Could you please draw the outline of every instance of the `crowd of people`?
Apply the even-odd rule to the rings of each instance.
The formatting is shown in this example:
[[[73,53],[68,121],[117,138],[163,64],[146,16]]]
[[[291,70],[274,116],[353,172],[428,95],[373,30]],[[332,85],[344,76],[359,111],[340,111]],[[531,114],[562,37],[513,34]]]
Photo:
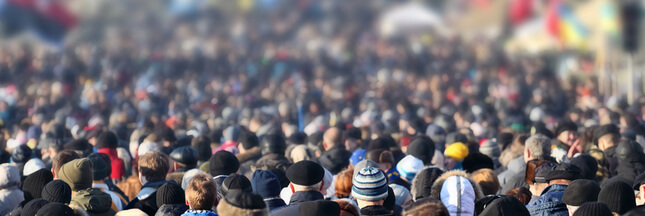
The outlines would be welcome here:
[[[398,1],[259,1],[251,10],[230,12],[215,7],[183,8],[171,19],[172,28],[164,28],[161,19],[134,4],[140,15],[130,17],[132,26],[117,26],[97,40],[67,43],[63,50],[53,51],[30,45],[0,47],[0,215],[188,215],[276,215],[281,216],[304,215],[533,215],[623,215],[628,216],[645,214],[645,112],[645,97],[629,104],[619,97],[604,98],[599,92],[597,78],[590,73],[591,60],[582,57],[572,76],[563,76],[557,68],[557,55],[531,56],[512,55],[501,50],[499,41],[488,39],[469,41],[427,32],[412,32],[405,36],[382,36],[375,30],[378,14]]]

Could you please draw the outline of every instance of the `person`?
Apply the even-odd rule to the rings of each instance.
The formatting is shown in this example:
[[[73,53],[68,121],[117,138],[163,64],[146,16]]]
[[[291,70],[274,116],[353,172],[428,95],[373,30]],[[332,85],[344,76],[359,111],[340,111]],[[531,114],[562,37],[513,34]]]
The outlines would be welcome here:
[[[61,167],[66,163],[75,159],[77,159],[81,157],[75,152],[71,150],[64,150],[60,152],[53,158],[51,171],[53,175],[54,179],[58,179],[57,173],[60,168]]]
[[[430,197],[426,197],[428,198],[423,198],[418,200],[414,202],[404,209],[402,215],[409,216],[450,216],[450,215],[447,209],[441,201]]]
[[[261,138],[260,147],[262,157],[256,161],[255,168],[268,170],[274,168],[280,169],[285,171],[290,164],[289,160],[285,157],[286,145],[284,138],[281,134],[272,133],[267,135],[262,139]]]
[[[430,137],[424,135],[420,135],[413,138],[407,148],[406,154],[415,156],[417,158],[423,161],[425,166],[432,166],[432,160],[434,156],[435,152],[435,145]]]
[[[334,200],[334,202],[338,203],[340,208],[340,216],[358,216],[360,215],[356,206],[347,201],[343,200]]]
[[[216,216],[217,214],[213,211],[213,207],[217,205],[217,187],[213,178],[209,175],[205,173],[199,173],[194,176],[189,182],[185,194],[185,198],[189,208],[182,216]]]
[[[36,199],[34,199],[26,203],[21,213],[20,212],[20,216],[35,216],[38,211],[44,206],[49,203],[47,200],[40,198]],[[15,214],[11,213],[8,215],[12,216]]]
[[[58,203],[54,203],[50,202],[43,206],[37,211],[35,215],[40,216],[76,216],[75,212],[68,206],[64,204]]]
[[[125,176],[125,169],[124,162],[118,156],[117,149],[119,142],[117,136],[113,132],[109,131],[103,131],[98,137],[96,141],[95,147],[98,153],[102,153],[107,154],[110,158],[110,163],[111,169],[110,178],[118,182],[122,180]]]
[[[254,192],[260,195],[264,200],[270,211],[281,207],[287,204],[279,197],[280,193],[281,186],[278,177],[273,173],[269,171],[263,170],[255,170],[251,180],[251,184]]]
[[[343,169],[349,166],[349,159],[351,156],[351,152],[347,151],[345,147],[341,142],[341,131],[337,128],[330,128],[325,131],[323,137],[323,141],[322,143],[324,150],[319,159],[321,165],[326,169],[330,171],[332,175],[335,175]]]
[[[199,154],[196,149],[190,146],[182,146],[176,148],[171,152],[169,156],[173,162],[173,168],[174,172],[171,173],[166,176],[167,181],[173,180],[177,183],[181,185],[183,176],[188,170],[196,168],[197,166]]]
[[[177,184],[173,182],[168,182],[163,185],[157,190],[156,199],[157,205],[159,208],[155,214],[155,216],[179,216],[188,210],[188,206],[186,206],[185,193],[183,189]]]
[[[444,173],[435,181],[432,187],[431,197],[442,201],[451,215],[463,214],[466,215],[471,215],[475,213],[475,201],[476,201],[484,197],[483,193],[479,185],[463,171],[457,170],[452,170]]]
[[[640,144],[634,141],[629,140],[625,140],[620,142],[617,146],[615,151],[615,155],[617,159],[618,164],[616,168],[616,177],[621,179],[631,185],[634,183],[634,179],[641,173],[645,172],[645,153],[643,153],[643,149]]]
[[[349,128],[343,132],[345,139],[344,146],[345,144],[345,149],[350,152],[353,152],[359,149],[362,149],[363,145],[362,136],[362,130],[356,127],[351,127]]]
[[[235,173],[230,175],[222,182],[221,188],[222,187],[220,190],[222,194],[222,196],[226,196],[226,194],[230,191],[239,190],[247,192],[252,192],[252,185],[249,179],[242,175],[240,175]]]
[[[123,210],[128,203],[127,200],[118,194],[110,190],[105,183],[105,179],[109,176],[108,169],[109,163],[103,159],[100,155],[105,153],[92,153],[88,157],[92,163],[93,171],[93,179],[92,188],[98,189],[105,193],[109,194],[115,207],[116,207],[115,211],[117,212]],[[106,158],[110,158],[106,154]]]
[[[201,165],[209,160],[212,154],[211,144],[211,140],[206,136],[203,135],[195,137],[191,140],[191,146],[195,149],[197,150],[199,157],[198,162],[198,166],[202,166]]]
[[[52,203],[56,203],[69,204],[71,201],[72,193],[72,189],[68,184],[61,180],[57,179],[50,182],[46,184],[42,191],[42,198]]]
[[[11,157],[12,165],[16,167],[18,170],[20,174],[22,174],[24,170],[24,166],[27,161],[31,159],[32,155],[32,149],[25,145],[19,145],[12,150]]]
[[[78,206],[87,212],[90,216],[99,215],[115,215],[116,213],[114,205],[109,194],[105,193],[98,189],[92,188],[93,174],[93,168],[91,160],[86,158],[82,158],[73,160],[63,165],[58,172],[59,178],[69,185],[72,190],[72,196],[70,204]]]
[[[578,126],[573,122],[569,120],[565,120],[558,123],[554,134],[556,138],[551,146],[551,157],[555,158],[558,163],[567,162],[569,158],[567,157],[568,151],[569,153],[570,148],[576,148],[576,142],[578,139]]]
[[[384,174],[379,169],[371,167],[365,167],[359,171],[357,175],[353,179],[352,193],[351,194],[357,201],[358,206],[360,209],[360,215],[392,215],[390,211],[389,211],[383,206],[384,202],[388,195],[388,191],[387,180]]]
[[[488,204],[485,204],[482,212],[477,215],[482,216],[503,216],[507,215],[509,216],[513,215],[522,216],[530,216],[529,212],[525,206],[521,202],[515,198],[511,196],[500,195],[494,195],[499,198],[488,201]]]
[[[500,188],[500,185],[497,177],[492,169],[479,169],[469,175],[481,186],[483,194],[486,195],[492,195],[497,194]]]
[[[168,159],[166,155],[160,152],[152,151],[143,155],[138,161],[139,179],[142,185],[140,192],[136,196],[125,208],[125,210],[137,208],[149,215],[154,215],[159,207],[156,203],[156,193],[158,188],[167,182],[165,179],[169,169]]]
[[[15,166],[6,163],[4,164],[0,164],[0,215],[6,215],[20,204],[24,200],[24,196],[23,191],[19,189],[21,176],[18,170]]]
[[[602,158],[598,161],[606,161],[606,163],[601,163],[599,170],[606,170],[610,172],[609,175],[612,175],[613,171],[615,171],[618,166],[618,160],[616,156],[616,148],[619,142],[620,136],[619,128],[613,124],[606,124],[600,126],[594,131],[593,140],[595,146],[604,153]],[[608,176],[608,178],[612,176]]]
[[[399,181],[394,181],[392,182],[403,186],[407,188],[411,188],[409,184],[415,177],[418,172],[423,169],[424,165],[423,166],[423,161],[411,155],[407,155],[397,164],[396,168],[403,182]]]
[[[53,178],[51,173],[45,169],[41,169],[33,173],[26,177],[22,184],[22,188],[24,199],[18,206],[9,213],[9,215],[19,215],[25,210],[26,206],[29,202],[33,200],[42,198],[42,191],[45,186],[48,182],[52,181]]]
[[[412,200],[415,201],[423,198],[430,197],[432,192],[434,183],[444,172],[440,169],[436,167],[425,167],[418,172],[418,173],[414,178],[412,182],[410,191]]]
[[[217,211],[219,215],[224,216],[269,216],[269,211],[265,203],[262,199],[262,197],[254,193],[236,190],[226,195],[219,205],[217,207]],[[193,216],[191,215],[183,215],[186,216]]]
[[[251,178],[253,173],[252,167],[262,155],[259,146],[259,142],[257,136],[252,132],[244,130],[240,135],[237,141],[237,148],[239,149],[240,153],[236,155],[240,164],[239,173],[247,177],[247,178]]]
[[[462,169],[461,164],[462,160],[469,154],[469,150],[466,144],[459,142],[457,142],[450,145],[445,149],[444,154],[445,158],[444,161],[444,166],[446,170],[450,170],[455,169],[460,170]]]
[[[404,208],[410,204],[411,202],[412,204],[412,198],[409,190],[402,186],[394,184],[390,184],[389,186],[394,194],[395,198],[395,205]]]
[[[334,196],[331,200],[338,199],[349,199],[350,197],[351,192],[352,188],[352,182],[354,169],[349,168],[351,169],[346,169],[337,174],[336,179],[334,183],[335,189]]]
[[[289,188],[293,194],[291,196],[287,206],[275,209],[271,213],[271,215],[278,216],[294,216],[298,215],[298,209],[300,204],[304,202],[320,200],[324,199],[323,195],[320,191],[322,190],[324,174],[325,174],[323,167],[316,163],[311,161],[301,161],[287,168],[286,176],[291,182]]]
[[[221,187],[223,182],[229,175],[237,172],[240,165],[238,159],[231,153],[227,151],[219,151],[212,155],[208,163],[209,165],[209,172],[211,176],[213,176],[214,180],[217,185],[217,190],[218,199],[221,199],[222,197]]]
[[[556,215],[569,216],[567,206],[561,201],[564,193],[571,181],[582,178],[581,170],[574,165],[563,163],[552,167],[546,172],[546,176],[544,180],[548,185],[542,192],[537,200],[531,203],[526,206],[531,215]],[[536,182],[541,180],[536,176]]]
[[[613,213],[620,215],[624,214],[632,209],[636,207],[636,200],[633,189],[630,185],[623,181],[619,179],[610,179],[602,186],[600,191],[598,195],[598,201],[606,204]]]
[[[571,182],[565,191],[561,201],[566,204],[570,216],[572,216],[581,205],[588,202],[593,202],[597,201],[599,192],[601,191],[600,187],[595,181],[586,179],[578,179]]]
[[[540,134],[536,134],[526,139],[524,151],[523,156],[523,160],[514,160],[509,163],[509,172],[511,166],[518,166],[518,169],[513,169],[516,171],[506,174],[502,173],[497,176],[500,177],[500,184],[502,185],[502,189],[501,193],[504,194],[508,193],[509,190],[519,187],[529,187],[525,180],[526,180],[526,165],[529,161],[536,160],[552,160],[551,156],[551,140],[547,136]],[[503,176],[508,176],[506,178]]]
[[[306,202],[300,205],[299,210],[299,215],[322,216],[340,216],[341,208],[339,204],[335,202],[326,200],[318,200],[316,201]]]
[[[574,216],[612,216],[614,215],[611,211],[607,206],[607,205],[601,202],[588,202],[584,204],[583,203],[573,215]]]
[[[532,194],[529,189],[528,189],[524,187],[519,187],[521,188],[512,189],[514,190],[509,191],[507,195],[512,196],[519,200],[523,205],[526,205],[530,203],[532,196]]]

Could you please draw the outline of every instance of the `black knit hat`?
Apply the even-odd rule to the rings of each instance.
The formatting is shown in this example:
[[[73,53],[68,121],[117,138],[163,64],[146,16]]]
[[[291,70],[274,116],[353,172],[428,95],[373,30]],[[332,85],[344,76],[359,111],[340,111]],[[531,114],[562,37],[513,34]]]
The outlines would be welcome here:
[[[481,169],[486,168],[494,170],[495,169],[493,161],[490,157],[479,152],[472,152],[469,154],[463,159],[462,164],[463,169],[468,173],[471,173],[477,170]]]
[[[588,202],[586,203],[585,203],[581,206],[574,212],[573,216],[611,216],[613,215],[611,210],[610,210],[606,204],[599,202]]]
[[[224,198],[227,203],[235,207],[243,209],[262,209],[267,207],[261,196],[251,192],[247,192],[239,190],[233,190],[228,193]]]
[[[519,200],[512,196],[501,195],[498,199],[494,199],[488,203],[484,203],[485,205],[482,212],[478,215],[483,216],[530,216],[529,212],[523,203],[522,204]]]
[[[185,205],[185,193],[183,189],[177,184],[173,182],[169,182],[164,184],[160,187],[157,189],[156,196],[156,203],[158,207],[160,207],[165,204],[178,204]]]
[[[612,212],[615,212],[619,214],[623,214],[630,210],[636,206],[635,199],[635,195],[633,190],[631,186],[625,182],[620,180],[610,180],[600,191],[598,197],[598,202],[602,202],[606,204]]]
[[[248,131],[244,130],[240,135],[238,138],[237,143],[239,144],[241,143],[244,149],[248,150],[259,145],[258,137],[257,137],[255,133]]]
[[[97,148],[95,149],[110,148],[117,148],[118,146],[118,139],[116,135],[113,132],[109,131],[103,131],[97,138],[95,147]]]
[[[318,201],[305,202],[299,205],[299,215],[316,216],[340,216],[340,206],[337,202],[325,200],[316,200]]]
[[[240,164],[236,156],[230,152],[226,151],[219,151],[212,155],[209,161],[209,171],[212,176],[224,175],[228,175],[234,173],[238,171]]]
[[[49,201],[46,200],[41,198],[37,198],[39,199],[34,199],[30,201],[25,204],[20,215],[23,216],[34,216],[41,208],[47,204],[49,204]]]
[[[58,203],[49,203],[39,208],[41,209],[37,211],[36,215],[41,216],[75,216],[74,212],[71,208],[64,204]]]
[[[598,139],[603,136],[609,134],[613,134],[618,135],[620,134],[620,130],[616,125],[612,124],[607,124],[600,126],[594,131],[593,138],[593,143],[597,145],[598,143]]]
[[[407,154],[412,155],[417,158],[423,161],[425,165],[431,165],[432,159],[434,155],[435,151],[435,145],[431,138],[423,135],[413,138],[407,148]]]
[[[295,144],[299,145],[300,144],[306,144],[307,140],[307,136],[306,133],[297,131],[291,134],[288,139],[289,144]]]
[[[94,178],[93,176],[93,180],[102,180],[106,178],[109,174],[108,173],[108,166],[107,162],[98,154],[103,154],[101,153],[93,153],[88,156],[88,158],[92,163],[92,167]]]
[[[221,186],[221,190],[222,196],[226,196],[227,193],[231,191],[236,190],[240,190],[246,192],[253,192],[251,183],[248,178],[247,178],[243,175],[236,174],[232,174],[225,178]]]
[[[30,159],[31,159],[32,154],[32,150],[26,145],[19,145],[19,146],[13,149],[12,151],[11,158],[13,162],[18,163],[25,163]]]
[[[44,186],[48,183],[53,180],[53,174],[48,170],[44,169],[40,169],[26,177],[23,183],[22,188],[24,195],[24,200],[30,200],[40,198],[42,198],[42,193]]]
[[[278,134],[269,134],[264,137],[261,142],[260,147],[262,155],[265,155],[271,153],[275,153],[279,154],[284,155],[286,148],[286,143],[282,135]]]
[[[580,206],[584,203],[589,202],[593,202],[597,201],[600,190],[600,186],[596,182],[592,180],[583,179],[579,179],[571,182],[566,189],[562,198],[562,202],[568,205],[575,206]]]
[[[46,184],[41,193],[42,197],[50,202],[54,203],[58,203],[69,204],[71,200],[71,195],[72,191],[70,186],[62,180],[57,179],[50,182]]]
[[[550,170],[547,174],[545,180],[548,182],[555,179],[561,179],[574,180],[582,178],[582,172],[577,166],[567,163],[563,163],[557,165]]]
[[[199,152],[198,154],[197,150],[190,146],[184,146],[177,148],[172,151],[169,156],[170,158],[179,163],[187,165],[194,165],[198,162],[199,156]]]
[[[635,178],[633,185],[633,189],[635,190],[639,190],[640,186],[644,184],[645,184],[645,172],[643,172]]]
[[[418,200],[426,197],[430,197],[432,190],[433,183],[444,173],[440,168],[432,167],[430,168],[425,168],[420,171],[416,174],[414,182],[416,183],[413,186],[415,187],[410,190],[416,192],[412,198],[415,200]]]
[[[555,136],[557,136],[563,132],[568,131],[577,131],[578,127],[574,122],[565,120],[558,123],[558,127],[557,125],[555,132]]]
[[[314,185],[322,181],[324,177],[324,171],[323,167],[316,163],[311,161],[301,161],[294,164],[287,169],[286,174],[287,178],[293,183],[299,185],[307,186]]]
[[[581,169],[582,173],[582,178],[587,179],[593,180],[595,177],[598,170],[597,160],[591,156],[587,154],[583,154],[571,159],[570,163],[576,166]]]

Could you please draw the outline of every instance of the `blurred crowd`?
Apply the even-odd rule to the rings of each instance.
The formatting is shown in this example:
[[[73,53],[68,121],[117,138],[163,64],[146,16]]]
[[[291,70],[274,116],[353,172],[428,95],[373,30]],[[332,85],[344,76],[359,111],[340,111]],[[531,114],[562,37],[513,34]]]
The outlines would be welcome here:
[[[645,199],[645,121],[645,97],[629,104],[621,97],[604,97],[598,90],[598,78],[592,75],[593,61],[583,56],[576,63],[577,72],[560,74],[558,52],[531,57],[503,52],[500,39],[483,38],[468,40],[427,31],[383,36],[377,30],[379,14],[398,1],[342,1],[264,0],[225,11],[226,1],[212,6],[205,1],[186,5],[171,0],[163,16],[147,9],[154,8],[144,2],[130,7],[142,10],[127,21],[99,30],[80,25],[86,32],[57,51],[30,44],[6,45],[0,48],[0,205],[0,215],[446,215],[643,215]],[[84,25],[100,24],[95,20],[87,20]]]

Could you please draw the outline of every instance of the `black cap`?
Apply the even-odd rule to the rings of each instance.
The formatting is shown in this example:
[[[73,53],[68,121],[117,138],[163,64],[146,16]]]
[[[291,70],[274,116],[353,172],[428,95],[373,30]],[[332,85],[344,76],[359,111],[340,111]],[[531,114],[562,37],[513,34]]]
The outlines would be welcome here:
[[[71,199],[71,195],[72,191],[70,186],[62,180],[57,179],[50,182],[46,184],[42,191],[42,197],[50,202],[55,203],[61,203],[66,204],[70,203]]]
[[[243,209],[262,209],[267,207],[261,196],[251,192],[247,192],[239,190],[233,190],[228,193],[224,198],[225,201],[232,206],[237,207]]]
[[[221,191],[222,195],[222,196],[226,196],[230,191],[236,190],[240,190],[246,192],[252,192],[252,186],[250,180],[243,175],[236,174],[232,174],[223,180]]]
[[[512,196],[501,195],[500,197],[491,201],[487,204],[483,210],[479,215],[482,216],[499,216],[506,215],[511,216],[509,215],[516,216],[530,216],[529,212],[523,203],[522,203],[516,198]]]
[[[94,178],[93,180],[102,180],[106,178],[109,174],[108,173],[108,166],[109,166],[106,162],[99,154],[102,154],[100,153],[93,153],[88,156],[88,158],[92,163],[92,167]]]
[[[32,150],[26,145],[20,145],[18,146],[12,150],[11,158],[13,162],[18,163],[25,163],[30,159],[31,159],[32,154]]]
[[[41,208],[50,202],[44,199],[40,198],[38,199],[34,199],[26,203],[22,209],[21,216],[27,216],[36,215],[36,214]]]
[[[547,176],[549,173],[557,164],[553,163],[546,163],[540,166],[535,169],[535,182],[538,183],[548,183],[548,180],[546,180]]]
[[[254,147],[258,146],[259,143],[258,138],[255,133],[249,131],[243,130],[243,131],[238,138],[237,143],[239,144],[241,143],[244,149],[248,150]]]
[[[267,135],[262,139],[260,147],[262,155],[265,155],[271,153],[275,153],[279,154],[284,155],[286,148],[286,143],[282,135],[278,134],[271,134]]]
[[[644,157],[642,146],[638,143],[634,141],[630,140],[624,140],[620,142],[616,148],[615,153],[616,157],[620,159],[618,160],[625,159],[640,159]]]
[[[36,215],[41,216],[75,216],[74,212],[71,208],[64,204],[58,203],[49,203],[39,208],[41,209],[37,211]]]
[[[299,205],[299,215],[316,216],[340,216],[340,206],[337,202],[325,200],[318,200],[316,201],[305,202]]]
[[[618,135],[620,134],[620,130],[616,125],[612,124],[606,124],[598,127],[594,132],[593,136],[593,140],[594,144],[598,145],[598,139],[603,136],[609,134],[614,134]]]
[[[571,159],[570,163],[576,166],[581,169],[582,173],[582,178],[587,179],[593,180],[595,177],[598,170],[598,167],[597,160],[591,156],[587,154],[583,154]]]
[[[189,146],[183,146],[173,150],[170,154],[170,158],[179,163],[188,165],[195,164],[196,164],[199,158],[199,155],[197,151],[193,147]]]
[[[236,173],[238,171],[240,164],[236,156],[230,152],[221,150],[223,151],[219,151],[212,155],[209,161],[209,170],[211,175],[214,176],[224,175],[228,175],[232,173]]]
[[[361,140],[362,138],[362,133],[360,129],[352,126],[353,127],[348,128],[344,133],[345,133],[345,138],[357,140]]]
[[[579,207],[574,213],[573,216],[613,216],[612,212],[605,203],[599,202],[588,202]]]
[[[314,185],[322,181],[324,177],[324,171],[323,167],[316,163],[311,161],[301,161],[294,164],[287,169],[286,174],[287,178],[293,183],[299,185],[307,186]]]
[[[98,137],[96,141],[96,146],[94,146],[98,149],[107,148],[117,148],[118,146],[118,139],[116,135],[113,132],[109,131],[103,131]]]
[[[562,202],[568,205],[575,206],[580,206],[584,203],[589,202],[593,202],[597,201],[598,195],[600,191],[600,187],[595,181],[586,179],[579,179],[571,182],[566,189],[562,198]]]
[[[45,169],[41,169],[27,176],[23,183],[22,188],[24,195],[25,200],[29,200],[38,198],[42,198],[42,191],[46,184],[53,180],[53,176],[51,171]]]
[[[612,212],[623,214],[630,210],[636,206],[635,200],[635,196],[634,191],[629,184],[623,181],[619,180],[608,180],[608,183],[603,187],[599,193],[598,197],[598,201],[606,204]]]
[[[468,173],[472,173],[477,170],[486,168],[494,170],[495,169],[493,161],[491,158],[484,154],[479,152],[472,152],[469,154],[463,159],[462,164],[463,169]]]
[[[568,131],[577,131],[578,127],[574,122],[565,120],[558,123],[558,127],[557,125],[555,132],[555,136],[557,136],[563,132]]]
[[[563,163],[557,165],[550,170],[547,174],[545,180],[548,182],[555,179],[561,179],[574,180],[582,178],[582,172],[577,166],[567,163]]]
[[[288,141],[291,144],[306,144],[307,140],[307,136],[306,133],[297,131],[298,132],[295,132],[289,136]]]
[[[156,203],[158,207],[160,207],[165,204],[176,204],[185,205],[185,193],[183,189],[179,185],[174,182],[171,181],[162,185],[162,186],[157,189],[156,196]]]
[[[435,145],[431,138],[427,136],[421,135],[423,136],[418,136],[412,139],[412,140],[408,146],[407,151],[408,154],[413,156],[423,161],[424,165],[431,165],[432,159],[434,155],[435,151]]]

